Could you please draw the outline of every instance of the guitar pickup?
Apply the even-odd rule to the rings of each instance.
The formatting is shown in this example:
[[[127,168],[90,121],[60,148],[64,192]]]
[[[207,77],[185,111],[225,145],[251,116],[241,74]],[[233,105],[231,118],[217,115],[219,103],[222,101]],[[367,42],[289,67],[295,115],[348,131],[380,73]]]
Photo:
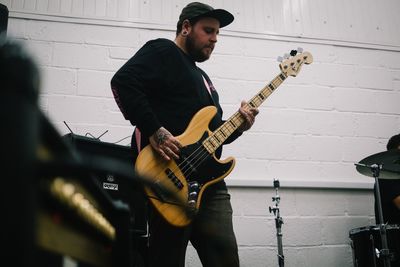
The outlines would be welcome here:
[[[165,172],[167,176],[174,184],[180,191],[184,186],[177,176],[168,168],[165,171]]]

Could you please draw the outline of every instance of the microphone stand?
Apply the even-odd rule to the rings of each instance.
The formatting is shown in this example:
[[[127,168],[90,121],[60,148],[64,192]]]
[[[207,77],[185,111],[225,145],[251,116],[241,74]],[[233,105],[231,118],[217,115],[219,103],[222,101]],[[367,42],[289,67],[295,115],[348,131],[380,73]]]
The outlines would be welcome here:
[[[275,179],[274,178],[273,185],[275,189],[276,193],[276,194],[273,198],[272,196],[272,201],[276,203],[274,207],[269,207],[269,212],[274,214],[275,216],[275,221],[277,241],[278,252],[277,257],[278,255],[278,261],[279,267],[284,267],[284,258],[283,251],[282,238],[282,234],[281,227],[283,223],[283,220],[281,216],[280,218],[280,212],[279,208],[280,198],[279,194],[278,189],[280,186],[279,180]]]

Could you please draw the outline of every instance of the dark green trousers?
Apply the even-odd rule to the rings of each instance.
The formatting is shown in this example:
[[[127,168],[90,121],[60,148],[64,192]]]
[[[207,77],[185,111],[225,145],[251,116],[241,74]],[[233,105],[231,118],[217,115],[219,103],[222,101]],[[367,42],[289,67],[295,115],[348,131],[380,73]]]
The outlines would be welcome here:
[[[174,227],[169,224],[155,211],[152,212],[149,224],[150,229],[149,246],[149,253],[148,257],[150,267],[184,267],[186,250],[189,240],[196,250],[201,261],[204,267],[239,267],[238,249],[232,223],[232,207],[230,201],[230,196],[225,188],[216,190],[209,188],[204,192],[199,211],[192,223],[188,226],[183,228]]]

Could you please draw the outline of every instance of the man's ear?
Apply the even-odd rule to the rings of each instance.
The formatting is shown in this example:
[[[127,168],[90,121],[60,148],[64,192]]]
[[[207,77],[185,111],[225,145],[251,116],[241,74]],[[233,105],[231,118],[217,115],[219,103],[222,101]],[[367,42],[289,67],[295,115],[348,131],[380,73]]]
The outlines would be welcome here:
[[[182,26],[182,35],[186,36],[186,35],[190,33],[192,29],[192,26],[190,22],[189,23],[189,19],[188,21],[187,19],[183,21]]]

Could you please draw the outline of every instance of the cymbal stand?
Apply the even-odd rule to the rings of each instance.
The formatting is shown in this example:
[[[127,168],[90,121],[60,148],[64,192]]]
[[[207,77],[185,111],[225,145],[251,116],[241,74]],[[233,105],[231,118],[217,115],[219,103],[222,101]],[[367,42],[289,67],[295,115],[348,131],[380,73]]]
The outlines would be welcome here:
[[[278,254],[278,261],[279,267],[283,267],[284,265],[283,245],[282,244],[282,234],[281,227],[283,223],[283,219],[280,216],[280,210],[279,208],[280,198],[279,194],[278,189],[280,185],[279,180],[275,179],[274,179],[273,184],[276,192],[276,196],[272,197],[272,201],[276,203],[274,207],[269,207],[269,211],[270,213],[274,213],[275,217],[275,223],[277,234],[276,233],[277,238]]]
[[[391,267],[390,256],[391,256],[389,252],[387,238],[386,224],[384,223],[381,198],[379,183],[379,177],[380,171],[382,168],[382,164],[377,164],[367,165],[358,163],[355,165],[357,165],[370,168],[372,173],[375,180],[375,185],[376,191],[375,195],[377,203],[378,209],[378,215],[380,223],[379,225],[382,249],[377,253],[377,257],[382,256],[383,260],[383,266],[386,267]]]

